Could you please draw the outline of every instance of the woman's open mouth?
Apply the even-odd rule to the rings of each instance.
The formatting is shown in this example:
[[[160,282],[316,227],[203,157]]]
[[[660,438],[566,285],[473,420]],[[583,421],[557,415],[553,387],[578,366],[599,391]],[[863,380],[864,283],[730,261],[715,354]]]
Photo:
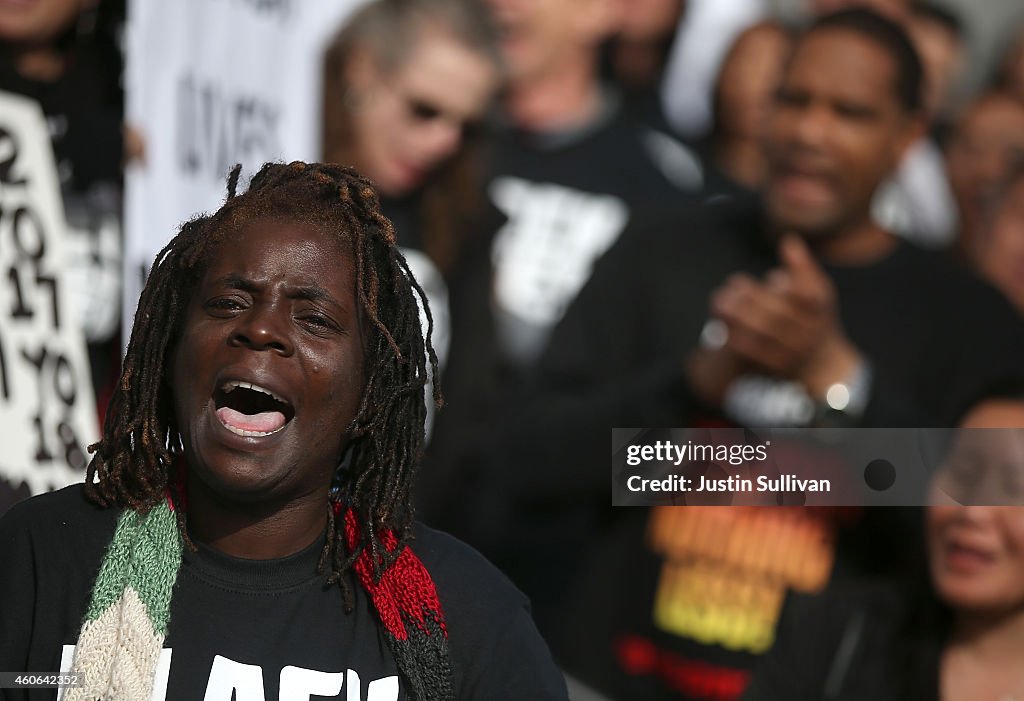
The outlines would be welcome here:
[[[255,384],[242,381],[232,380],[226,382],[213,393],[216,416],[229,431],[243,437],[260,437],[272,435],[282,429],[294,418],[295,412],[290,403],[267,389]]]

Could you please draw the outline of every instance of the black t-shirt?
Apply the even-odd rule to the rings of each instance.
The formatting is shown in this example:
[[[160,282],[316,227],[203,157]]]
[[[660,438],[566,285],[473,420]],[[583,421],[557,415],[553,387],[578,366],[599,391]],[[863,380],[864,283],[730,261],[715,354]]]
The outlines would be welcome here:
[[[408,698],[374,611],[361,587],[355,586],[355,611],[345,614],[339,586],[328,586],[315,569],[324,542],[320,539],[302,551],[286,558],[264,561],[240,560],[201,546],[197,552],[186,551],[172,597],[170,622],[157,672],[154,699],[238,699],[337,698],[384,701]],[[85,500],[81,484],[19,504],[0,520],[0,671],[55,673],[68,668],[98,568],[117,521],[117,509],[100,509]],[[413,549],[434,578],[445,616],[457,699],[566,699],[565,685],[532,621],[525,598],[476,552],[440,532],[417,526]],[[0,690],[0,699],[11,701],[54,699],[54,690]]]
[[[492,203],[507,219],[496,233],[490,253],[493,274],[490,299],[499,351],[512,366],[529,371],[546,348],[548,336],[588,280],[594,264],[618,241],[635,217],[652,209],[674,206],[703,186],[703,167],[694,152],[670,134],[640,124],[625,114],[615,96],[606,97],[605,113],[587,127],[556,134],[509,130],[497,136],[487,191]]]
[[[486,191],[494,210],[493,229],[473,239],[451,288],[453,345],[443,379],[446,402],[428,453],[428,475],[421,489],[420,511],[432,522],[483,546],[477,528],[467,526],[464,515],[479,492],[476,476],[485,455],[500,439],[538,367],[554,349],[554,337],[578,294],[586,288],[592,270],[623,238],[634,220],[648,216],[652,210],[678,206],[681,200],[693,198],[703,183],[703,166],[693,152],[671,135],[643,125],[626,113],[616,95],[607,93],[603,113],[585,127],[558,132],[535,132],[509,127],[496,132],[490,145]]]

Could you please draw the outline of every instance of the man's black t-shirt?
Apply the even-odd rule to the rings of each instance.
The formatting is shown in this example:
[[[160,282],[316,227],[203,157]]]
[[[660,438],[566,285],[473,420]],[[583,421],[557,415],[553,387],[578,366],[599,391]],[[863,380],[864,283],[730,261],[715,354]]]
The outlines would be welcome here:
[[[201,546],[196,553],[186,549],[172,599],[169,629],[158,666],[153,699],[199,699],[231,701],[322,698],[368,701],[394,701],[408,697],[371,605],[362,588],[355,586],[355,611],[346,615],[339,586],[326,586],[325,575],[315,573],[323,542],[320,538],[302,551],[282,559],[263,561],[237,559]],[[98,568],[117,522],[117,509],[100,509],[85,500],[81,484],[24,502],[8,512],[0,526],[0,670],[51,674],[68,669]],[[412,548],[434,578],[446,618],[455,686],[458,699],[566,699],[563,681],[533,624],[525,598],[476,552],[442,533],[418,526]],[[0,690],[3,701],[53,700],[55,690]]]

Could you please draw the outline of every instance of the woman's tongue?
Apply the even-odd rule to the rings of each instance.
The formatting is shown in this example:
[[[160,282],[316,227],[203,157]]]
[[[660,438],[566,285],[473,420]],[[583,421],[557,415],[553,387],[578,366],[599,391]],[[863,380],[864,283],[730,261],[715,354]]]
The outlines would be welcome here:
[[[286,421],[284,414],[277,411],[270,411],[253,414],[246,414],[228,407],[223,407],[216,410],[217,417],[226,425],[239,430],[266,433],[275,431],[283,426]]]

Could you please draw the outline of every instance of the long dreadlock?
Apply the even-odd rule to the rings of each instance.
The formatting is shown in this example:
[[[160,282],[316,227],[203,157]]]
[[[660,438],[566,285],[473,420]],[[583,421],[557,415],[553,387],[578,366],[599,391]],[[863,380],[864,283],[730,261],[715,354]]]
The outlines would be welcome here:
[[[341,586],[347,611],[354,606],[353,579],[368,591],[384,625],[399,667],[418,699],[441,699],[453,696],[443,617],[429,576],[406,546],[411,536],[413,513],[409,489],[424,441],[424,386],[434,377],[434,402],[441,403],[436,356],[429,340],[433,324],[424,294],[396,246],[394,229],[381,210],[371,183],[346,166],[297,163],[267,164],[253,177],[245,194],[237,194],[240,165],[229,175],[227,200],[216,213],[189,221],[158,255],[139,303],[119,385],[109,405],[101,440],[89,448],[96,452],[87,470],[86,491],[100,506],[120,506],[144,515],[169,494],[175,504],[184,504],[183,489],[172,468],[181,457],[182,447],[166,372],[190,299],[216,246],[251,221],[268,218],[308,223],[337,239],[353,255],[359,311],[367,326],[365,387],[358,412],[347,431],[350,460],[336,479],[338,493],[328,508],[328,536],[320,562],[321,571],[330,567],[328,581]],[[185,509],[175,508],[180,537],[189,547]],[[417,295],[429,320],[426,338],[422,335]]]

